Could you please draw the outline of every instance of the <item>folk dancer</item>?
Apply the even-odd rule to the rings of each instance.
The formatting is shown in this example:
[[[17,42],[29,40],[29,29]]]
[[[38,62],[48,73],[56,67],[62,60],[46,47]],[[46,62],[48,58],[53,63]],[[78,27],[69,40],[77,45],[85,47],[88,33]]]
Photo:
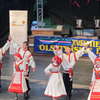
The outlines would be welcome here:
[[[14,69],[13,78],[9,86],[8,91],[14,93],[16,93],[16,97],[15,99],[18,100],[18,95],[17,94],[22,94],[26,92],[28,90],[25,79],[25,75],[26,73],[24,67],[25,69],[24,65],[25,67],[24,63],[25,64],[23,60],[22,59],[21,55],[19,53],[15,53],[17,54],[14,54],[15,60],[13,68]]]
[[[52,63],[49,64],[45,70],[45,72],[47,75],[51,75],[50,76],[47,86],[45,90],[44,95],[52,97],[53,100],[58,100],[58,98],[60,98],[62,96],[67,95],[63,81],[62,75],[60,71],[62,59],[60,57],[56,56],[54,56],[52,60]]]
[[[64,54],[61,49],[58,47],[56,47],[56,51],[54,47],[54,54],[57,55],[62,58],[62,64],[61,64],[64,70],[63,73],[63,79],[67,94],[68,95],[66,98],[67,99],[68,96],[69,99],[70,100],[71,99],[72,93],[72,88],[73,78],[72,80],[73,76],[73,68],[76,63],[79,59],[79,57],[81,57],[84,53],[84,47],[80,50],[74,53],[72,52],[70,47],[66,47],[66,50]]]
[[[3,65],[2,60],[3,56],[4,56],[6,51],[8,50],[9,46],[8,47],[9,43],[9,40],[7,40],[7,43],[1,48],[0,49],[0,90],[1,88],[1,70]]]
[[[89,49],[87,49],[87,51],[88,55],[92,62],[94,66],[93,71],[91,82],[91,86],[90,91],[88,98],[88,100],[99,100],[100,98],[100,50],[99,52],[99,56],[97,56]]]
[[[13,45],[14,49],[15,50],[14,53],[19,53],[24,61],[25,60],[26,61],[26,66],[25,66],[25,69],[26,69],[26,78],[25,79],[26,79],[27,87],[28,87],[28,89],[27,92],[25,93],[25,98],[28,98],[29,97],[29,92],[30,92],[30,86],[29,86],[29,72],[30,72],[30,65],[34,73],[35,72],[36,66],[34,59],[30,51],[29,51],[29,49],[28,49],[28,42],[27,41],[23,42],[23,44],[20,46],[11,39],[11,37],[10,37],[10,40],[11,40],[10,45],[9,45],[10,48],[10,45]],[[27,67],[26,67],[27,66]]]

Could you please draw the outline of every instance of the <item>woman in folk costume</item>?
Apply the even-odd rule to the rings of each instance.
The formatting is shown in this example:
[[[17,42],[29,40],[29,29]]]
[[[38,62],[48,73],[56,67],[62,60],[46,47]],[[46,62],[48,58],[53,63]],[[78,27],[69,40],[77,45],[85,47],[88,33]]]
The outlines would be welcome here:
[[[23,43],[21,47],[17,47],[17,52],[23,57],[21,58],[27,62],[25,62],[26,66],[25,70],[26,72],[26,77],[28,78],[25,78],[27,85],[28,89],[25,94],[26,95],[24,95],[26,99],[27,97],[28,99],[30,90],[29,81],[29,77],[30,67],[31,67],[33,72],[35,72],[36,66],[34,59],[31,53],[28,48],[28,42],[26,41],[24,42]]]
[[[91,50],[87,49],[87,51],[88,55],[92,62],[94,66],[93,71],[91,82],[91,88],[88,98],[88,100],[100,100],[100,50],[99,52],[99,56],[96,56]]]
[[[15,56],[14,69],[13,78],[9,86],[8,91],[11,92],[18,94],[19,93],[20,94],[24,93],[28,90],[25,79],[25,74],[26,74],[23,68],[24,68],[25,64],[24,66],[24,61],[22,59],[21,55],[18,53],[17,53],[13,56]],[[17,99],[17,98],[16,97],[16,99]]]
[[[9,48],[8,44],[9,46],[9,40],[7,40],[7,43],[1,48],[0,49],[0,90],[1,88],[1,71],[3,64],[2,63],[2,59],[5,54],[5,53]]]
[[[25,94],[25,98],[28,98],[29,96],[30,89],[29,82],[29,77],[28,79],[29,75],[30,67],[31,66],[33,72],[35,72],[36,66],[34,59],[31,53],[28,48],[28,42],[27,41],[23,42],[21,46],[20,46],[11,39],[11,36],[10,38],[11,42],[9,43],[13,46],[14,50],[14,53],[18,53],[23,57],[21,58],[27,62],[25,62],[27,67],[26,69],[25,67],[26,75],[27,78],[25,78],[27,85],[28,89]]]
[[[60,98],[62,96],[67,95],[66,92],[63,81],[61,72],[60,71],[61,64],[62,60],[60,57],[56,56],[54,56],[52,60],[52,63],[49,64],[45,70],[46,75],[47,74],[50,74],[50,76],[47,86],[45,90],[44,95],[52,97],[53,100],[58,100],[58,98]]]
[[[66,47],[66,50],[64,54],[61,49],[60,50],[59,46],[57,47],[56,45],[56,50],[54,47],[54,54],[57,55],[62,58],[62,63],[61,64],[64,70],[63,73],[63,77],[64,83],[66,90],[69,100],[71,99],[72,93],[72,88],[73,78],[72,80],[73,76],[73,68],[77,61],[78,59],[79,61],[79,57],[81,57],[84,53],[84,49],[85,51],[84,47],[80,50],[78,50],[78,51],[74,53],[72,52],[70,47]],[[66,98],[67,100],[67,97]]]

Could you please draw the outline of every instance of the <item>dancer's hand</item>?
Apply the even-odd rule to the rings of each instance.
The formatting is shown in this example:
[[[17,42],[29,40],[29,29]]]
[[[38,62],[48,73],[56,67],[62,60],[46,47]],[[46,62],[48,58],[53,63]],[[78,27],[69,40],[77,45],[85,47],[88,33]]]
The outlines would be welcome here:
[[[51,72],[45,72],[46,75],[49,76],[51,75]]]
[[[10,35],[9,34],[8,40],[11,41],[12,39]]]

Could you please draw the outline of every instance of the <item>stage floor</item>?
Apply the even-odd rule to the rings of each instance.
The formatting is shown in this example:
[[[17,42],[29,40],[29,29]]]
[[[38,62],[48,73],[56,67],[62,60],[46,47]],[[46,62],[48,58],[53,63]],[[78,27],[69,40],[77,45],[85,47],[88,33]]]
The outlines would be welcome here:
[[[88,95],[89,91],[88,87],[90,82],[91,76],[92,73],[90,73],[92,70],[92,64],[89,59],[87,59],[81,58],[77,64],[75,65],[74,74],[74,88],[72,94],[73,94],[72,99],[73,100],[87,100]],[[31,91],[29,100],[50,100],[52,99],[43,95],[43,94],[46,87],[46,85],[48,81],[48,77],[44,74],[44,70],[46,66],[50,63],[51,57],[47,56],[43,56],[44,55],[40,56],[34,56],[36,62],[37,70],[37,71],[33,73],[31,71],[30,76],[30,81]],[[5,56],[3,60],[5,65],[4,66],[2,70],[2,89],[0,95],[0,100],[14,100],[15,94],[11,93],[8,93],[7,89],[8,89],[9,84],[11,80],[12,71],[12,67],[11,62],[10,62],[12,58],[11,56],[9,57],[10,56]],[[23,95],[19,95],[19,100],[23,100]],[[65,100],[65,97],[64,97],[59,100]]]

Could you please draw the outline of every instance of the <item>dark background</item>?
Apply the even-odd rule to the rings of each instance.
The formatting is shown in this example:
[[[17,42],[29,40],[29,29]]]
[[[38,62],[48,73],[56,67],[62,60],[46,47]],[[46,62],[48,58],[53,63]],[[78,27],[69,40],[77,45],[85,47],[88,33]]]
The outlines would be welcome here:
[[[29,15],[28,14],[29,22],[28,20],[29,24],[30,25],[31,18],[30,20],[31,16],[32,10],[35,0],[0,0],[0,46],[2,46],[6,41],[8,37],[9,33],[9,10],[28,10],[29,11],[28,13]]]
[[[88,2],[87,4],[87,0],[48,0],[48,5],[47,5],[49,10],[55,9],[63,12],[68,16],[74,16],[83,17],[96,16],[100,16],[100,11],[99,13],[100,9],[100,0],[90,0],[89,4]],[[78,7],[76,3],[80,4],[79,5]],[[54,11],[55,13],[55,10]]]

